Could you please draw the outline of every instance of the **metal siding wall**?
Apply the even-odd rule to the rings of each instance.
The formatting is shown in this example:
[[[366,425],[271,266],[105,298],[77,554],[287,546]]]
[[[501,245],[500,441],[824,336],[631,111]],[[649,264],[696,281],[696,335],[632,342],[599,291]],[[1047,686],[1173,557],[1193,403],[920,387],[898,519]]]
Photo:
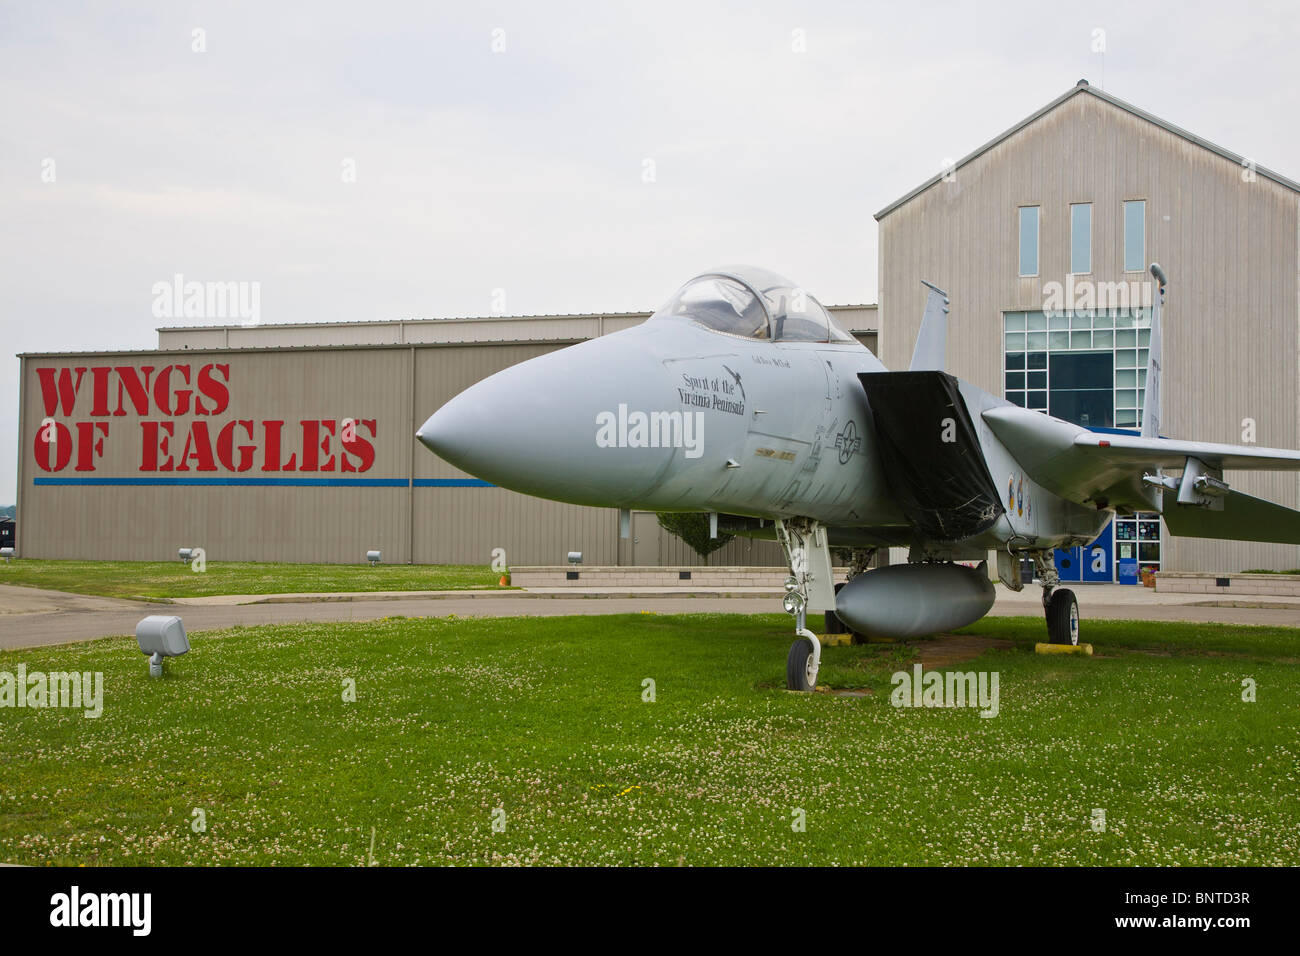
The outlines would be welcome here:
[[[179,546],[202,546],[212,561],[233,560],[356,562],[367,548],[382,548],[386,561],[407,561],[405,488],[209,486],[127,486],[33,485],[36,475],[51,476],[32,462],[23,473],[23,555],[31,557],[150,560],[175,558]],[[200,352],[34,357],[24,362],[25,419],[21,433],[25,446],[32,445],[45,412],[37,372],[40,367],[151,366],[158,370],[173,362],[190,365],[192,378],[208,363],[230,364],[229,405],[219,416],[166,416],[152,408],[148,420],[170,419],[176,422],[171,452],[179,460],[191,421],[206,421],[214,447],[219,426],[234,419],[254,422],[254,445],[261,445],[263,420],[283,420],[281,459],[302,464],[300,420],[376,419],[375,463],[362,477],[405,479],[409,468],[409,390],[399,384],[405,381],[406,354],[399,350],[340,350],[297,353]],[[141,418],[126,401],[127,415],[91,418],[91,378],[87,371],[72,417],[54,416],[61,421],[108,421],[109,431],[94,477],[140,477]],[[320,459],[335,458],[334,470],[305,473],[261,471],[265,455],[260,448],[246,477],[343,478],[337,437]],[[91,477],[75,470],[75,458],[57,477]],[[189,476],[226,478],[231,472],[201,473],[191,464]],[[236,430],[236,447],[250,443],[242,428]],[[110,385],[110,407],[116,408],[116,382]],[[158,477],[186,475],[173,470]]]
[[[1164,325],[1164,433],[1170,436],[1239,443],[1242,418],[1256,419],[1258,445],[1300,448],[1300,414],[1298,410],[1300,327],[1300,196],[1262,177],[1248,184],[1234,163],[1084,92],[957,170],[955,183],[937,183],[880,221],[880,358],[891,369],[906,369],[924,305],[923,277],[945,288],[952,299],[948,351],[950,371],[1001,395],[1002,312],[1042,308],[1044,281],[1064,281],[1069,264],[1069,203],[1093,202],[1093,281],[1108,283],[1141,277],[1122,271],[1122,201],[1147,199],[1146,261],[1160,261],[1170,278]],[[1165,568],[1175,570],[1300,566],[1300,547],[1165,537]],[[1039,278],[1017,277],[1017,206],[1041,204]],[[1296,475],[1228,474],[1233,487],[1294,508],[1300,505]]]

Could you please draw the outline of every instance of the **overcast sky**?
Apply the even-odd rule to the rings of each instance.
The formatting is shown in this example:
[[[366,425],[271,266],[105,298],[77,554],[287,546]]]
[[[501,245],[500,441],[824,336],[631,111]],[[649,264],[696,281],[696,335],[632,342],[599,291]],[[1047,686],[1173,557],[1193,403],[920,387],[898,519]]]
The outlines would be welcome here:
[[[876,211],[1085,78],[1121,98],[1293,178],[1300,177],[1300,5],[1174,2],[1073,4],[792,2],[572,4],[562,3],[217,3],[81,4],[0,2],[0,308],[6,357],[0,400],[0,504],[15,500],[19,352],[155,347],[157,326],[187,323],[154,318],[152,286],[179,273],[188,280],[258,282],[263,323],[489,314],[500,289],[510,314],[645,310],[656,307],[686,278],[718,263],[753,262],[785,273],[830,305],[876,300]],[[1104,30],[1104,54],[1093,52],[1097,29]]]

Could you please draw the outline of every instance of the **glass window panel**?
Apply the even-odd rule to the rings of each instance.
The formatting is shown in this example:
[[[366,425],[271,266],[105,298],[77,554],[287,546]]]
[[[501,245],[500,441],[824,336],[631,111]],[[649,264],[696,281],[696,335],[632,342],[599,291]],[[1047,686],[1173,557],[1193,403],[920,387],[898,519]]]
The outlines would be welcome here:
[[[1006,396],[1007,400],[1013,404],[1023,407],[1025,406],[1025,393],[1022,391],[1007,391]]]
[[[1132,313],[1126,312],[1120,312],[1116,315],[1115,322],[1116,328],[1132,328],[1134,325],[1134,317]]]
[[[1124,368],[1135,368],[1137,360],[1136,350],[1132,349],[1125,349],[1115,351],[1115,366],[1117,369]]]
[[[1054,350],[1060,349],[1064,350],[1069,348],[1069,332],[1062,331],[1060,332],[1055,331],[1049,333],[1049,349]]]
[[[1124,271],[1137,272],[1145,271],[1145,200],[1134,200],[1124,202]]]
[[[1133,408],[1137,406],[1137,394],[1135,389],[1121,389],[1116,391],[1115,398],[1115,404],[1120,407]]]
[[[1113,385],[1113,371],[1109,353],[1083,353],[1052,354],[1049,359],[1051,388],[1054,393],[1058,389],[1081,389],[1104,390],[1109,398]]]
[[[1150,327],[1150,310],[1146,309],[1135,309],[1132,314],[1132,324],[1136,327]]]
[[[1136,330],[1128,329],[1126,330],[1120,330],[1115,333],[1115,346],[1118,348],[1134,348],[1137,344],[1137,339]]]
[[[1038,274],[1039,209],[1036,205],[1019,208],[1019,274],[1023,276],[1033,276]]]
[[[1138,370],[1138,382],[1140,386],[1145,386],[1146,382],[1147,373],[1145,368],[1143,368]]]
[[[1094,319],[1094,329],[1109,329],[1113,327],[1114,315],[1110,310],[1099,310]]]
[[[1055,313],[1049,317],[1049,328],[1052,330],[1068,330],[1070,326],[1070,319],[1068,313]]]
[[[1027,393],[1028,397],[1028,407],[1035,410],[1046,410],[1048,406],[1047,399],[1047,391],[1031,391]]]
[[[1111,348],[1113,344],[1113,337],[1114,333],[1108,329],[1103,331],[1097,331],[1093,333],[1094,347],[1099,348]]]
[[[1092,329],[1093,315],[1090,310],[1081,310],[1071,313],[1071,328],[1076,330],[1081,329]]]
[[[1144,348],[1140,348],[1137,353],[1137,365],[1141,368],[1145,368],[1148,362],[1149,349]]]
[[[1025,354],[1022,352],[1006,353],[1006,359],[1005,366],[1007,370],[1012,370],[1023,369],[1025,366]]]
[[[1031,331],[1038,331],[1047,329],[1047,318],[1045,314],[1041,312],[1032,312],[1027,314],[1027,328]]]
[[[1149,328],[1139,329],[1137,335],[1137,344],[1141,347],[1145,347],[1149,346],[1150,336],[1151,333]]]
[[[1090,349],[1092,332],[1087,331],[1074,331],[1070,333],[1070,347],[1073,349]]]
[[[1120,370],[1116,372],[1116,384],[1117,388],[1134,388],[1137,384],[1137,370],[1127,369],[1125,370]]]
[[[1044,331],[1030,332],[1026,334],[1026,347],[1031,350],[1039,349],[1044,351],[1048,346],[1048,333]]]
[[[1007,332],[1005,335],[1005,343],[1007,351],[1023,351],[1025,347],[1025,332]]]
[[[1086,427],[1109,427],[1113,425],[1114,415],[1112,399],[1109,391],[1085,389],[1054,390],[1049,391],[1049,414],[1067,421]]]
[[[1047,374],[1044,370],[1040,372],[1027,372],[1027,386],[1030,388],[1047,388]]]
[[[1115,415],[1116,427],[1127,428],[1137,427],[1137,412],[1134,410],[1117,409]]]
[[[1005,374],[1005,388],[1008,390],[1018,389],[1023,390],[1025,386],[1025,372],[1020,372],[1010,371]]]
[[[1091,272],[1091,211],[1092,207],[1090,203],[1072,204],[1070,208],[1071,218],[1071,273],[1082,274]]]
[[[1025,328],[1025,314],[1018,312],[1006,313],[1005,322],[1005,328],[1009,331],[1023,331]]]
[[[1041,352],[1031,352],[1027,357],[1027,367],[1031,370],[1047,368],[1047,353],[1043,351]]]

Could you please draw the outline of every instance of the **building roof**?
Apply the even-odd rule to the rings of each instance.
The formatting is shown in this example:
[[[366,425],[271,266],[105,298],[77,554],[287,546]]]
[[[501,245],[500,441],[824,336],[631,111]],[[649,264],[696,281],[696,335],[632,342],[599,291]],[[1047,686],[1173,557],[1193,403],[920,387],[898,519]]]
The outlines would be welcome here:
[[[1076,86],[958,161],[951,170],[942,171],[876,213],[874,219],[879,220],[942,180],[946,174],[967,164],[1075,96],[1086,93],[1093,96],[1239,165],[1246,163],[1247,158],[1212,143],[1089,84],[1087,80],[1081,79]],[[1257,175],[1273,181],[1292,191],[1300,193],[1300,183],[1258,165],[1251,166]]]

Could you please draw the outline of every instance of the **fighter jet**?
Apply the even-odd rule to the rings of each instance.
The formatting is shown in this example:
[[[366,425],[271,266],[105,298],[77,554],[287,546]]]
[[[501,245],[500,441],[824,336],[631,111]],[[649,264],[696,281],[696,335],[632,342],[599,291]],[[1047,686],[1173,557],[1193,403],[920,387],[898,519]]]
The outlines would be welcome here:
[[[1006,401],[944,371],[949,296],[931,284],[909,371],[889,372],[865,346],[841,330],[813,296],[780,275],[754,267],[725,267],[691,278],[646,323],[526,361],[481,380],[436,411],[416,433],[419,441],[454,466],[493,484],[545,499],[620,510],[620,534],[628,536],[631,510],[708,513],[711,530],[779,540],[790,565],[783,606],[795,619],[795,639],[787,657],[787,686],[807,692],[816,685],[822,643],[808,627],[808,611],[824,614],[825,630],[897,638],[927,635],[971,624],[991,610],[995,594],[987,561],[994,551],[997,577],[1008,589],[1022,590],[1021,559],[1033,559],[1051,642],[1079,643],[1079,601],[1059,580],[1052,549],[1091,544],[1116,513],[1159,512],[1171,534],[1300,544],[1300,512],[1232,490],[1223,478],[1224,470],[1298,470],[1300,452],[1160,438],[1161,317],[1167,277],[1152,264],[1159,291],[1154,297],[1141,433],[1098,432]],[[881,547],[908,548],[907,563],[870,568]],[[849,580],[833,581],[832,551],[847,561]]]

